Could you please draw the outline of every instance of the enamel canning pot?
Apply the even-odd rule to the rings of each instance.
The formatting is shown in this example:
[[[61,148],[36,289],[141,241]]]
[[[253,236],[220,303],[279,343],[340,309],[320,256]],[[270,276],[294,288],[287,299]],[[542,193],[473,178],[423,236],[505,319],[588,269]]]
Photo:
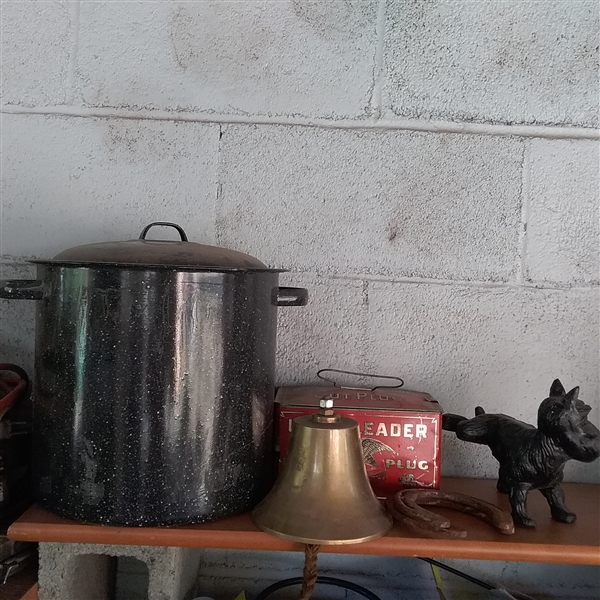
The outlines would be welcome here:
[[[123,525],[163,525],[208,521],[248,510],[261,500],[270,485],[277,307],[306,305],[306,289],[278,287],[279,270],[268,268],[253,257],[235,251],[189,242],[182,228],[172,223],[152,223],[144,229],[138,240],[92,244],[66,250],[51,260],[37,260],[37,281],[3,281],[0,285],[0,297],[37,300],[34,392],[35,478],[39,501],[45,508],[78,521]],[[181,241],[146,240],[147,231],[158,224],[177,228]]]

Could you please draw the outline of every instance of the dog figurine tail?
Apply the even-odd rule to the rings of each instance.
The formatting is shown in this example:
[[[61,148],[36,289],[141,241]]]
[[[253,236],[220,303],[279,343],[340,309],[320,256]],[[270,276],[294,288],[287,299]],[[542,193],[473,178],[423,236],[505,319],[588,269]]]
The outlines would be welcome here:
[[[444,413],[442,416],[442,429],[448,431],[455,432],[457,431],[457,427],[461,422],[469,420],[469,418],[459,415],[451,413]],[[478,406],[475,409],[475,415],[478,416],[486,413],[482,407]]]
[[[449,413],[444,413],[442,416],[442,429],[447,431],[456,432],[456,428],[459,423],[463,421],[467,420],[467,418],[463,416],[455,414]]]

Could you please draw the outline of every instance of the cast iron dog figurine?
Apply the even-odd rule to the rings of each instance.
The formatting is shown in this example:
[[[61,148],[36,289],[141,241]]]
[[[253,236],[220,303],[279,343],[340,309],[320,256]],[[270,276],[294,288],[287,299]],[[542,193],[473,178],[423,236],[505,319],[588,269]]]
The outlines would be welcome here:
[[[586,418],[591,408],[579,399],[579,386],[566,393],[560,381],[556,378],[551,387],[549,396],[541,403],[538,412],[538,428],[502,414],[486,414],[482,407],[475,408],[476,417],[470,419],[457,415],[443,414],[443,429],[455,432],[459,439],[489,446],[493,455],[499,462],[498,492],[508,493],[515,523],[533,528],[536,522],[527,515],[527,494],[530,489],[539,489],[548,502],[553,519],[567,523],[575,522],[576,515],[567,508],[564,501],[564,493],[560,486],[563,476],[564,464],[571,459],[590,463],[600,456],[600,430]]]

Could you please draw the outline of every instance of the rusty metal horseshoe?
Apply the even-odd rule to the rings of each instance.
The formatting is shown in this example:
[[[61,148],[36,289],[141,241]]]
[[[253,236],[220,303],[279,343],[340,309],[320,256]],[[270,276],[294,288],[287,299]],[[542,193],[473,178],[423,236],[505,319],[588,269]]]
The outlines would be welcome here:
[[[511,515],[506,511],[486,501],[459,493],[452,493],[435,490],[420,490],[410,489],[401,491],[387,499],[386,504],[387,509],[393,517],[411,527],[432,535],[463,538],[467,536],[467,532],[463,529],[453,527],[449,519],[423,508],[423,505],[445,507],[477,517],[490,525],[503,534],[508,535],[514,533],[514,525]]]

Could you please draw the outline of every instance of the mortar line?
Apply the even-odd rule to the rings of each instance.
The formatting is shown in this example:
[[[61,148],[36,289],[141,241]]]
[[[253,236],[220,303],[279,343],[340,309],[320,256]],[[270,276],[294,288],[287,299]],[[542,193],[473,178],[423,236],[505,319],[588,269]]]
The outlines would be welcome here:
[[[529,140],[525,145],[523,157],[522,180],[521,199],[522,203],[521,208],[520,254],[518,271],[517,276],[517,283],[521,285],[526,283],[527,256],[528,248],[530,209],[530,169],[531,147],[531,143]]]
[[[326,273],[315,271],[305,271],[292,269],[284,272],[288,274],[308,276],[320,279],[344,280],[362,283],[361,293],[365,290],[370,291],[370,283],[408,284],[419,285],[423,284],[430,285],[466,287],[485,289],[517,289],[548,290],[563,291],[568,290],[583,291],[600,290],[600,284],[576,285],[543,282],[526,282],[517,285],[514,281],[489,282],[454,279],[440,279],[420,277],[399,277],[379,275],[359,274],[347,274],[343,275],[332,273]],[[0,265],[7,266],[31,266],[31,261],[48,259],[46,257],[1,255],[0,260]],[[276,264],[273,268],[279,268]]]
[[[386,0],[379,0],[376,24],[376,46],[374,59],[373,78],[373,90],[370,103],[371,109],[371,117],[377,121],[381,116],[383,107],[382,102],[382,94],[384,75],[383,71],[384,59],[385,34],[386,16]]]
[[[371,329],[368,325],[369,315],[370,310],[369,305],[370,283],[368,279],[362,279],[361,300],[361,304],[359,308],[359,325],[360,337],[359,358],[361,365],[361,370],[366,373],[373,373],[373,366],[370,359],[371,357],[368,349],[372,347],[371,333]]]
[[[220,245],[221,241],[219,233],[218,223],[219,219],[219,211],[220,201],[222,197],[222,184],[221,180],[222,150],[223,124],[219,124],[219,129],[217,147],[217,153],[215,169],[216,183],[214,206],[214,234],[215,244]]]
[[[4,182],[3,171],[4,160],[3,135],[3,114],[0,112],[0,256],[4,256],[3,249],[3,242],[4,236],[2,235],[3,225],[3,195],[4,185],[1,184]],[[4,5],[0,2],[0,90],[4,89],[3,69],[1,67],[3,64],[3,54],[4,42],[3,37],[4,27],[3,18],[4,14],[3,11]],[[0,262],[0,278],[4,278],[4,273],[3,264]]]
[[[550,125],[509,125],[443,121],[422,121],[414,119],[380,120],[376,121],[343,119],[335,120],[319,118],[271,116],[230,115],[215,113],[176,112],[165,110],[135,110],[112,108],[93,108],[69,106],[61,106],[32,108],[9,105],[3,105],[0,111],[6,114],[118,119],[170,121],[213,124],[273,125],[318,128],[331,130],[384,131],[396,131],[400,130],[437,133],[522,137],[531,138],[600,140],[600,129]]]
[[[291,270],[286,273],[309,276],[322,279],[344,280],[367,283],[388,283],[395,284],[432,285],[466,287],[482,289],[504,289],[509,290],[513,289],[552,290],[558,291],[573,290],[583,291],[600,290],[600,284],[577,285],[542,282],[526,282],[519,284],[513,281],[491,282],[454,279],[440,279],[416,277],[399,277],[363,274],[349,275],[342,275],[312,271]]]
[[[71,23],[72,21],[72,43],[67,70],[66,85],[67,90],[66,99],[66,104],[72,106],[75,101],[75,92],[77,65],[77,60],[79,47],[80,13],[80,0],[72,0],[69,4]]]

